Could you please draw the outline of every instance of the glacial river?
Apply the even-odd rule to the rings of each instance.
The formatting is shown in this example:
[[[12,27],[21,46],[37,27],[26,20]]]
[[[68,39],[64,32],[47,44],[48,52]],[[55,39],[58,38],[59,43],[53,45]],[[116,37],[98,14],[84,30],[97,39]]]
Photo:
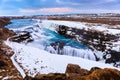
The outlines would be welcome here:
[[[53,49],[51,49],[50,44],[52,43],[59,42],[57,41],[65,43],[64,47],[61,52],[62,52],[62,55],[67,55],[80,57],[90,59],[95,60],[95,58],[93,52],[85,45],[83,45],[83,44],[72,40],[64,37],[65,36],[60,35],[54,31],[50,29],[45,27],[46,26],[42,27],[41,23],[38,22],[34,20],[26,19],[21,19],[17,20],[11,20],[12,24],[11,24],[7,26],[6,27],[12,30],[17,31],[25,31],[23,30],[30,32],[34,40],[33,42],[27,44],[30,46],[32,46],[40,48],[45,50],[51,53],[57,54],[59,52]],[[37,28],[36,26],[37,24]]]

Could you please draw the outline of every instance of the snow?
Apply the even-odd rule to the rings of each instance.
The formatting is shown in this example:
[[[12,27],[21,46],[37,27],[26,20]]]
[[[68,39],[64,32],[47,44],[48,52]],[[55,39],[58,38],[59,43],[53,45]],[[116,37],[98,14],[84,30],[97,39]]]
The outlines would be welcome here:
[[[85,25],[88,24],[88,23],[82,22],[68,21],[52,20],[43,20],[42,23],[43,21],[42,25],[49,28],[52,28],[53,26],[56,27],[59,25],[64,25],[70,27],[79,29],[83,29],[84,28],[86,30],[90,29],[99,31],[111,34],[115,35],[116,34],[120,34],[120,30],[116,29],[112,29],[113,28],[115,28],[115,26],[111,26],[111,30],[110,28],[109,30],[108,25],[103,24],[102,23],[100,27],[99,25],[97,26],[98,25],[94,26],[94,25],[89,26]],[[89,24],[90,24],[91,23],[89,23]]]
[[[105,33],[114,34],[112,35],[120,34],[120,30],[116,29],[108,29],[107,27],[103,26],[93,26],[93,30],[97,30]]]
[[[3,76],[0,76],[1,79]]]
[[[41,73],[39,74],[55,73],[64,73],[66,69],[67,64],[71,63],[72,64],[77,64],[83,68],[86,69],[90,70],[93,67],[108,68],[114,68],[120,70],[120,69],[116,68],[109,64],[99,63],[100,62],[91,61],[89,60],[76,57],[67,56],[63,55],[51,54],[46,51],[44,51],[44,50],[32,47],[17,43],[13,42],[6,41],[5,43],[11,47],[14,51],[15,53],[12,57],[14,60],[15,61],[14,63],[15,65],[15,62],[20,66],[16,66],[19,71],[20,71],[22,75],[23,73],[21,71],[22,68],[26,74],[27,72],[27,75],[34,77],[36,74]]]
[[[7,80],[15,77],[13,76],[7,76],[2,79],[3,80]]]
[[[20,73],[24,79],[25,75],[26,76],[25,72],[23,70],[15,60],[14,58],[15,56],[14,54],[11,58],[12,61],[14,65]]]
[[[113,45],[112,50],[118,51],[119,53],[120,49],[120,41],[116,41],[118,42],[113,42]]]
[[[64,21],[54,20],[43,20],[42,26],[43,25],[44,26],[48,26],[49,24],[49,28],[51,25],[51,27],[61,25],[65,25],[69,27],[76,28],[80,29],[85,28],[85,24],[81,22],[68,21]]]

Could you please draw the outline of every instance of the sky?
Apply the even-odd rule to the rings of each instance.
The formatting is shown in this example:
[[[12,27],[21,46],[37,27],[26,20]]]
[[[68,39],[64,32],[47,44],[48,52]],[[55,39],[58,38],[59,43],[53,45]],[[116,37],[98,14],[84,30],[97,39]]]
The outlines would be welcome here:
[[[57,14],[62,14],[79,13],[120,13],[120,0],[0,0],[0,16],[11,15],[40,15]]]

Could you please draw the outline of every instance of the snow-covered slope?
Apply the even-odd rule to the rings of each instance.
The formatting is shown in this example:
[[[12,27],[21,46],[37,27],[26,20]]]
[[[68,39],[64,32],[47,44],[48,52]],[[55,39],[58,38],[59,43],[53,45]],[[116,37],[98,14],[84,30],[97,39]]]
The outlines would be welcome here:
[[[26,73],[27,75],[32,76],[34,77],[36,74],[40,73],[41,74],[53,73],[57,72],[55,73],[64,73],[66,69],[66,67],[68,63],[77,64],[81,66],[81,67],[89,70],[90,70],[92,66],[93,67],[97,66],[95,67],[106,68],[113,68],[118,69],[108,64],[101,63],[97,62],[84,59],[76,57],[67,56],[63,55],[51,54],[41,49],[36,48],[32,47],[17,43],[13,42],[6,41],[5,43],[8,45],[14,50],[15,54],[12,56],[12,60],[14,64],[21,73],[24,78]],[[118,70],[120,70],[119,68]]]

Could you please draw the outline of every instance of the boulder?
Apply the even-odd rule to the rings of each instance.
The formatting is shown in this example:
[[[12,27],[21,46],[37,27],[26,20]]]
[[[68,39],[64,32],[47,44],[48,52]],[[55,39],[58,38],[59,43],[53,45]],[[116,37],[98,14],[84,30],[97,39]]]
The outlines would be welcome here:
[[[67,31],[67,26],[63,25],[59,25],[57,32],[62,35],[66,35]]]
[[[93,71],[101,69],[102,68],[96,67],[92,67],[90,71],[91,74]]]
[[[65,74],[66,73],[75,73],[79,74],[81,69],[82,68],[78,65],[74,64],[68,64],[66,70]]]
[[[104,69],[98,69],[93,71],[90,75],[84,76],[81,77],[80,80],[120,80],[120,71],[119,71],[115,69],[106,68]]]
[[[73,75],[74,74],[78,74],[82,76],[82,75],[86,75],[89,74],[89,71],[85,69],[82,69],[79,65],[73,64],[68,64],[66,70],[66,72],[65,73],[69,75],[72,74]]]

